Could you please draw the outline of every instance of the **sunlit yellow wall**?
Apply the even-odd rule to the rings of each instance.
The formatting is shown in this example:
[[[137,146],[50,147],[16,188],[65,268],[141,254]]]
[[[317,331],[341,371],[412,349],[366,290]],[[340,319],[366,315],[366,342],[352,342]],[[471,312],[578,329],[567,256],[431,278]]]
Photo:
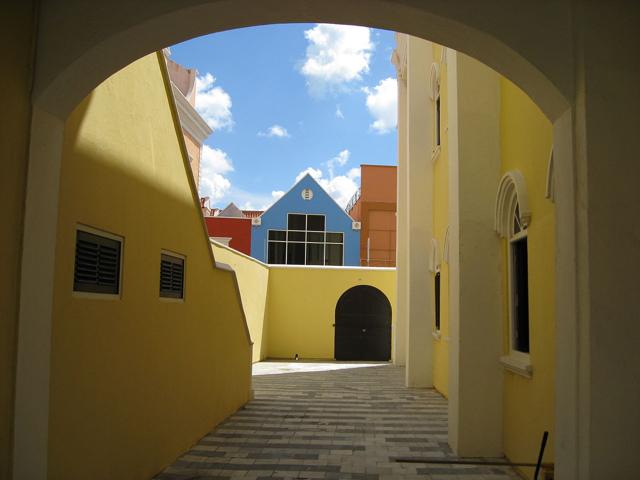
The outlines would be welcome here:
[[[267,353],[268,310],[267,305],[269,278],[269,267],[261,262],[217,242],[212,242],[212,246],[216,260],[230,265],[236,273],[248,326],[253,344],[253,361],[257,362],[265,358]]]
[[[335,307],[341,295],[351,287],[359,285],[370,285],[379,289],[386,295],[393,308],[396,298],[396,269],[334,268],[314,268],[280,267],[272,266],[270,270],[269,304],[268,356],[272,358],[293,358],[296,353],[302,358],[329,359],[334,358],[334,339]],[[395,322],[395,311],[392,311],[392,322]]]
[[[0,479],[8,479],[10,475],[13,413],[14,381],[18,308],[20,257],[22,242],[23,220],[28,151],[30,112],[30,84],[31,41],[33,22],[31,1],[19,2],[1,2],[0,7],[0,16],[3,20],[0,30],[0,58],[2,62],[2,73],[0,77],[0,96],[2,104],[2,119],[0,131],[0,156],[2,163],[2,173],[0,177],[0,203],[3,213],[3,221],[0,230],[0,333]]]
[[[446,234],[449,222],[449,207],[448,142],[447,127],[448,123],[447,80],[447,69],[446,62],[442,62],[443,47],[433,44],[433,57],[440,67],[441,142],[440,151],[434,156],[433,199],[433,227],[434,237],[437,241],[439,254],[441,291],[440,302],[440,337],[434,340],[434,370],[433,375],[435,388],[445,396],[448,396],[449,331],[449,293],[448,289],[449,275],[448,263],[444,261],[443,256]]]
[[[153,54],[139,60],[109,78],[76,108],[66,123],[61,174],[53,317],[49,454],[49,477],[53,479],[139,479],[152,477],[218,423],[249,400],[251,348],[233,273],[214,269],[212,254],[188,168],[175,109],[169,102],[171,95],[161,55]],[[124,237],[121,298],[117,299],[82,298],[72,294],[75,232],[79,222]],[[185,301],[159,300],[159,272],[161,248],[186,255]]]
[[[555,362],[555,215],[553,202],[545,198],[547,168],[552,142],[552,126],[535,104],[520,90],[506,79],[501,79],[501,144],[503,173],[509,170],[519,169],[525,177],[532,214],[528,235],[529,310],[530,318],[530,357],[533,368],[533,375],[531,379],[506,371],[504,389],[504,442],[505,454],[514,461],[530,461],[535,460],[543,430],[549,430],[551,442],[547,445],[545,461],[553,461],[554,442]],[[508,353],[508,307],[505,303],[504,316],[504,352]],[[506,264],[507,245],[504,239],[503,284],[505,302],[508,297],[507,291]],[[531,479],[533,472],[529,469],[525,472]]]

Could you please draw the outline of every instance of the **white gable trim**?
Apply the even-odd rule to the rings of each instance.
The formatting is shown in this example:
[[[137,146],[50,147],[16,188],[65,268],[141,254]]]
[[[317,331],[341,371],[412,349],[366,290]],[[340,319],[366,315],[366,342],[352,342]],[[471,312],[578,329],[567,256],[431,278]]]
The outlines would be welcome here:
[[[495,206],[495,220],[494,227],[496,232],[503,238],[508,238],[512,233],[513,216],[515,211],[516,206],[518,204],[520,220],[523,228],[527,228],[531,220],[531,213],[528,202],[528,193],[524,177],[519,170],[514,170],[505,173],[499,183]]]

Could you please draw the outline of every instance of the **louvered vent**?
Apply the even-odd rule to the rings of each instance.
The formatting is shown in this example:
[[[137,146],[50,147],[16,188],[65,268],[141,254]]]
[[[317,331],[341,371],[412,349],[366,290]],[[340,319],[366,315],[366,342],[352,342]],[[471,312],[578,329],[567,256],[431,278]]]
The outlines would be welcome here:
[[[120,261],[121,255],[121,242],[117,240],[84,231],[78,229],[76,239],[75,267],[74,272],[74,291],[83,292],[114,294],[119,294]]]
[[[184,270],[184,259],[166,254],[161,254],[160,284],[160,296],[170,298],[183,298]]]

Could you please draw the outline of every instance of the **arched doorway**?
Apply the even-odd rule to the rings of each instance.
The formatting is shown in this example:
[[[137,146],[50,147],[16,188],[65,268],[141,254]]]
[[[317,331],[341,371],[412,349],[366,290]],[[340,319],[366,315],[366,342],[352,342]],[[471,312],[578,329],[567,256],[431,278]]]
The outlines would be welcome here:
[[[387,361],[391,358],[391,305],[384,293],[374,287],[365,285],[359,285],[344,292],[337,303],[335,313],[335,345],[334,355],[336,360],[364,360]]]
[[[564,158],[558,170],[558,183],[567,187],[558,204],[558,238],[563,245],[557,264],[558,279],[559,317],[564,319],[558,335],[559,352],[568,359],[557,363],[565,380],[559,384],[558,418],[567,420],[558,435],[563,437],[560,459],[564,469],[577,471],[579,449],[585,466],[590,458],[589,443],[580,441],[578,417],[589,417],[589,394],[578,402],[579,378],[587,378],[591,361],[590,327],[582,329],[580,338],[576,335],[578,322],[594,322],[589,315],[593,305],[616,309],[629,319],[629,304],[622,301],[627,291],[611,280],[620,275],[620,268],[607,268],[614,263],[607,255],[589,251],[589,221],[630,246],[635,236],[620,234],[623,223],[610,225],[618,219],[601,206],[593,213],[586,205],[634,204],[620,200],[633,197],[633,188],[616,188],[617,201],[608,200],[611,189],[593,187],[608,184],[620,169],[612,169],[608,178],[601,169],[586,182],[587,161],[584,152],[595,149],[589,160],[590,169],[616,149],[622,154],[630,148],[632,122],[603,122],[613,105],[626,105],[635,98],[625,88],[631,69],[602,67],[622,59],[629,51],[622,48],[594,48],[585,54],[586,46],[605,45],[617,37],[588,27],[597,24],[619,35],[622,22],[596,22],[601,11],[554,1],[544,5],[527,1],[522,10],[506,11],[498,0],[483,4],[484,15],[478,15],[475,5],[464,6],[457,2],[379,0],[362,8],[361,2],[270,0],[197,1],[137,2],[134,8],[119,0],[105,8],[78,9],[76,1],[54,6],[44,3],[39,28],[39,48],[33,95],[34,112],[31,131],[30,170],[37,178],[28,185],[38,185],[41,178],[53,187],[30,189],[27,204],[32,206],[25,218],[23,258],[34,258],[31,252],[41,252],[43,244],[50,246],[46,260],[30,270],[23,266],[20,292],[22,304],[48,307],[48,277],[41,272],[52,268],[55,230],[33,233],[40,218],[56,218],[57,152],[63,129],[62,120],[84,95],[113,71],[147,52],[198,34],[261,23],[292,21],[325,21],[374,25],[426,37],[477,57],[516,82],[537,101],[555,125],[556,149]],[[21,307],[19,356],[29,368],[15,375],[30,386],[24,390],[38,402],[35,408],[24,408],[25,402],[17,402],[16,410],[26,411],[25,418],[34,418],[31,411],[47,411],[48,374],[49,362],[46,349],[36,347],[48,344],[47,314],[34,314]],[[583,86],[588,75],[591,85],[609,84],[617,86],[607,102],[592,101]],[[586,140],[586,110],[590,111],[590,122],[598,121],[599,133]],[[43,361],[33,361],[25,344],[41,352]],[[46,439],[47,413],[32,422],[42,424]],[[597,274],[590,273],[590,258],[597,259]],[[580,85],[579,106],[576,110],[574,85]],[[601,415],[620,409],[594,408]],[[118,16],[123,21],[106,21],[109,14]],[[602,236],[592,246],[607,245]],[[26,451],[33,452],[33,444],[25,440]],[[597,149],[600,136],[608,147]],[[542,30],[533,18],[542,20],[546,28]],[[628,394],[606,397],[633,399]],[[607,349],[595,350],[606,359]],[[612,11],[622,19],[623,8]],[[626,262],[628,272],[635,266],[634,262]],[[594,291],[605,300],[590,298]],[[580,134],[575,144],[572,136],[575,130]],[[587,288],[596,280],[601,288]],[[585,62],[599,67],[584,69]],[[579,167],[580,181],[576,175],[574,163]],[[573,60],[581,55],[578,69]],[[616,352],[630,351],[617,345]],[[152,32],[162,32],[160,40]],[[31,463],[34,455],[24,456]],[[576,201],[588,197],[589,203]],[[60,51],[68,58],[58,58]],[[578,316],[578,305],[584,313]],[[597,191],[593,201],[591,190]]]

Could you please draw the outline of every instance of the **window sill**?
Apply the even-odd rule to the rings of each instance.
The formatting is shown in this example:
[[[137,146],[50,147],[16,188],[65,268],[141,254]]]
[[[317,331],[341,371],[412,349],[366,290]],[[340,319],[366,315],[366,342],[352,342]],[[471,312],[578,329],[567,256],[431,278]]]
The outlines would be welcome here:
[[[513,355],[508,355],[500,357],[500,363],[508,370],[514,373],[522,376],[526,378],[532,378],[533,368],[529,360],[528,355],[523,355],[523,358],[520,358]]]
[[[72,297],[82,299],[105,300],[120,300],[121,298],[120,294],[103,293],[93,292],[76,291],[72,291]]]
[[[164,297],[160,296],[159,299],[161,302],[176,303],[184,303],[184,298]]]
[[[441,339],[441,332],[438,330],[434,330],[432,333],[433,338],[437,341],[440,341]]]

